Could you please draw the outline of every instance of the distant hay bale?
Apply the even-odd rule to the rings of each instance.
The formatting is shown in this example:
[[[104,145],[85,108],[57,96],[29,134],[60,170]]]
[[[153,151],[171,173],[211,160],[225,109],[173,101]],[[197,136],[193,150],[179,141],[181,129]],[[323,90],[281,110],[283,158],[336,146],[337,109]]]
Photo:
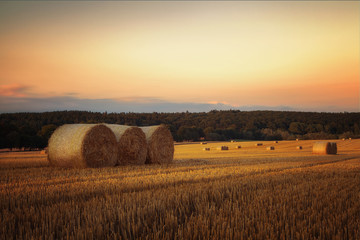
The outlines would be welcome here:
[[[210,151],[210,148],[203,148],[204,151]]]
[[[299,141],[299,139],[296,139],[296,141]]]
[[[342,138],[343,141],[345,141],[345,138]]]
[[[313,153],[316,154],[337,154],[337,146],[335,142],[331,142],[321,141],[319,142],[315,142],[313,146]]]
[[[237,141],[235,141],[235,140],[231,140],[232,143]]]
[[[260,143],[256,143],[255,146],[262,146],[264,144]]]
[[[234,148],[238,149],[241,149],[241,146],[239,145]]]
[[[352,140],[352,138],[349,138],[349,140]]]
[[[269,146],[265,149],[270,150],[275,150],[275,147],[273,146]]]
[[[112,130],[115,135],[117,141],[118,147],[118,152],[117,165],[128,165],[132,164],[137,165],[145,164],[146,158],[147,148],[147,144],[145,135],[143,131],[138,127],[121,125],[111,124],[105,124]]]
[[[274,143],[278,143],[278,141],[274,141]]]
[[[158,164],[167,163],[171,163],[173,160],[174,151],[174,147],[173,138],[168,128],[164,125],[160,125],[156,126],[142,127],[141,128],[145,134],[147,142],[147,152],[146,163],[149,164],[157,163]]]
[[[102,167],[115,166],[118,152],[116,138],[114,133],[109,128],[102,124],[66,124],[56,129],[49,140],[48,149],[48,159],[51,165],[61,167]]]
[[[218,149],[216,150],[228,150],[229,149],[228,146],[221,146],[216,148]]]
[[[42,150],[41,149],[40,154],[45,155],[46,154],[46,150]]]
[[[207,142],[202,142],[199,144],[203,145],[207,144]]]
[[[297,146],[296,149],[298,150],[302,150],[302,146]]]

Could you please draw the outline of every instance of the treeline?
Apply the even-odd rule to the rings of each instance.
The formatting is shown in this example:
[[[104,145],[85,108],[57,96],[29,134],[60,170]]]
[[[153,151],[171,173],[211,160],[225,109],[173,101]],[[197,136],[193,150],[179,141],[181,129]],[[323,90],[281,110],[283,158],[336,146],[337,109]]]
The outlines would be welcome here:
[[[235,110],[225,111],[218,111],[214,110],[207,113],[191,113],[187,112],[179,113],[100,113],[81,111],[64,111],[37,113],[26,113],[0,114],[0,148],[43,148],[47,146],[48,139],[56,128],[64,124],[77,123],[106,123],[139,126],[145,126],[163,124],[167,124],[176,141],[191,141],[206,140],[211,141],[236,139],[255,140],[275,140],[308,139],[321,139],[356,138],[360,137],[360,113],[325,113],[303,112],[263,111],[252,111],[244,112]]]

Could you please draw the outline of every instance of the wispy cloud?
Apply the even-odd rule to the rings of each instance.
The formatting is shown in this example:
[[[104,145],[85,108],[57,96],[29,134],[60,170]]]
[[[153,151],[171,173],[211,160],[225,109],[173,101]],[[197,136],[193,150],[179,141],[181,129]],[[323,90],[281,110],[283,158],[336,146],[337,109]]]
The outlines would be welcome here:
[[[6,85],[0,85],[0,96],[13,97],[26,97],[27,95],[26,93],[29,88],[31,87],[27,86],[18,84],[8,84]]]
[[[68,95],[64,96],[40,98],[32,97],[22,97],[6,96],[2,95],[0,98],[0,113],[27,112],[41,112],[50,111],[73,110],[77,110],[99,112],[153,112],[183,112],[187,111],[192,112],[207,112],[213,110],[239,110],[243,111],[264,110],[289,111],[311,111],[334,112],[341,112],[345,111],[352,112],[357,112],[360,110],[349,107],[347,108],[340,106],[314,106],[310,107],[288,106],[263,106],[257,105],[239,106],[235,106],[228,104],[215,101],[211,103],[172,102],[155,98],[138,98],[134,97],[130,99],[90,99],[80,98]]]

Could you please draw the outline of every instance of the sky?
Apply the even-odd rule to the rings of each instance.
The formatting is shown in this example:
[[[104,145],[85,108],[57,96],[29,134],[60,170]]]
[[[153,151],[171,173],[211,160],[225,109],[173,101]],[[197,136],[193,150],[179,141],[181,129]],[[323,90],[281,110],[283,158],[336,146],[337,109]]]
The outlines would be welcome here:
[[[201,112],[216,109],[312,111],[325,112],[360,112],[360,1],[354,1],[179,1],[0,1],[0,112],[34,112],[64,110],[82,110],[104,112],[171,112],[186,111]]]

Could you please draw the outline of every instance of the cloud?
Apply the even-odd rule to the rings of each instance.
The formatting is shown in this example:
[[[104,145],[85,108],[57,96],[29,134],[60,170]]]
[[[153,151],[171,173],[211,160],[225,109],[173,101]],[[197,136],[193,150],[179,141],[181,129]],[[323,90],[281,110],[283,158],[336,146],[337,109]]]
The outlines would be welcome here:
[[[88,99],[78,98],[74,96],[64,96],[40,98],[30,97],[22,97],[6,96],[2,95],[0,98],[0,113],[29,112],[39,112],[52,111],[73,110],[99,112],[142,112],[146,113],[153,112],[183,112],[187,111],[192,112],[207,112],[213,110],[239,110],[244,111],[263,110],[286,111],[310,111],[333,112],[341,112],[345,111],[352,112],[358,112],[358,109],[348,108],[340,106],[315,106],[311,107],[287,106],[261,106],[257,105],[253,106],[235,106],[228,104],[219,102],[205,103],[175,102],[171,102],[155,98],[136,98],[136,97],[125,99]]]
[[[15,97],[25,97],[27,96],[26,92],[29,88],[28,86],[17,84],[10,84],[6,85],[0,85],[0,96]]]

